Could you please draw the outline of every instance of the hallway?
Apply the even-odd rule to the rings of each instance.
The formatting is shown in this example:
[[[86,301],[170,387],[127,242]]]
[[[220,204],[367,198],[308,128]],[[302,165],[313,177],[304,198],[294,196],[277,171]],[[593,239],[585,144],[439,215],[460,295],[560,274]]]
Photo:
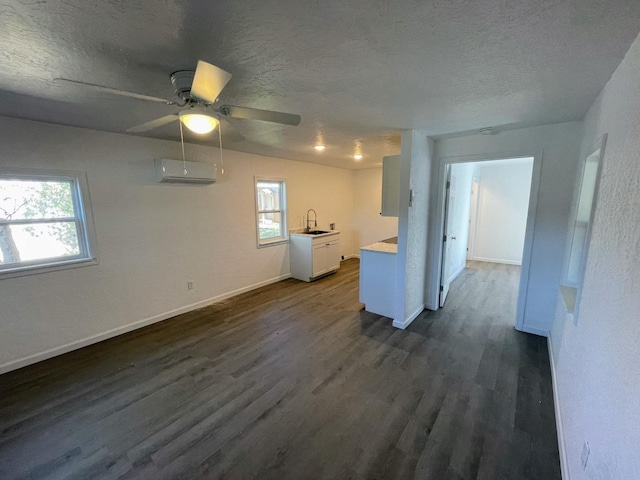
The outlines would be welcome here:
[[[444,458],[451,457],[450,470],[461,471],[459,457],[465,457],[468,476],[444,478],[523,479],[561,479],[560,473],[551,377],[546,338],[515,331],[514,324],[520,273],[520,266],[472,261],[468,261],[467,266],[452,284],[445,306],[436,312],[424,311],[407,330],[424,336],[435,353],[429,356],[431,366],[445,376],[455,379],[448,389],[442,409],[449,400],[451,412],[447,442],[433,440],[433,446]],[[477,477],[471,475],[478,467]],[[453,400],[448,398],[453,390]],[[425,446],[431,448],[429,440]]]

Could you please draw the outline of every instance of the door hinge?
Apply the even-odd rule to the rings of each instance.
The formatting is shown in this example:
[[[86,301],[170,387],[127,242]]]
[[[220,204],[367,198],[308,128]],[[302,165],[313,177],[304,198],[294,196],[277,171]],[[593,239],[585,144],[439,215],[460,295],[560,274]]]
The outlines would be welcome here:
[[[446,188],[450,188],[451,186],[451,182],[449,181],[447,181],[446,186]]]
[[[441,284],[440,288],[440,292],[443,292],[444,288]]]
[[[444,235],[443,236],[443,242],[446,242],[447,238],[446,234]]]

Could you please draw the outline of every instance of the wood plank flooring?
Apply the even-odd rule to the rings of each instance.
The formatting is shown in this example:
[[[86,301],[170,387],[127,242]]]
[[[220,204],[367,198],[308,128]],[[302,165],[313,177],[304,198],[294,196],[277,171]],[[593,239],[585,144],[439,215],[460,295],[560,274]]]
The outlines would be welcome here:
[[[454,283],[444,310],[422,313],[406,331],[394,329],[389,319],[365,312],[358,300],[358,260],[344,261],[339,273],[310,284],[290,279],[178,317],[11,373],[0,376],[0,479],[514,479],[560,479],[559,463],[546,339],[514,331],[513,326],[519,267],[472,262]]]

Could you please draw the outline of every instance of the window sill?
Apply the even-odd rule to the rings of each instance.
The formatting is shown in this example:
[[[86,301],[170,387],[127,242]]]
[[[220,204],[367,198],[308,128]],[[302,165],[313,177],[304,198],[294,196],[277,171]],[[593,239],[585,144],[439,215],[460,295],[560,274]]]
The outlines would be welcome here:
[[[574,287],[571,287],[563,285],[559,285],[559,289],[565,305],[567,312],[573,314],[575,311],[575,309],[578,289]]]
[[[285,239],[279,239],[269,242],[265,242],[257,245],[257,248],[264,248],[279,245],[290,243],[288,238]]]
[[[51,272],[61,270],[83,267],[97,264],[98,262],[96,258],[82,258],[45,264],[24,266],[0,271],[0,280],[17,277]]]

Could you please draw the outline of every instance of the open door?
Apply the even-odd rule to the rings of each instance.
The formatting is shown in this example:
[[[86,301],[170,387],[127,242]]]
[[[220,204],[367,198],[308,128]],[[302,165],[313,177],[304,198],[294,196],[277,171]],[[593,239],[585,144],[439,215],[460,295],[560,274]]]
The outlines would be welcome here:
[[[451,195],[451,168],[448,164],[447,171],[446,192],[445,196],[444,215],[443,253],[440,291],[439,306],[443,307],[450,287],[451,265],[451,252],[452,236],[451,207],[452,200]]]
[[[474,176],[472,179],[472,185],[469,214],[468,248],[467,249],[467,259],[472,260],[475,256],[474,252],[475,246],[475,232],[477,224],[477,211],[479,194],[479,178]]]

